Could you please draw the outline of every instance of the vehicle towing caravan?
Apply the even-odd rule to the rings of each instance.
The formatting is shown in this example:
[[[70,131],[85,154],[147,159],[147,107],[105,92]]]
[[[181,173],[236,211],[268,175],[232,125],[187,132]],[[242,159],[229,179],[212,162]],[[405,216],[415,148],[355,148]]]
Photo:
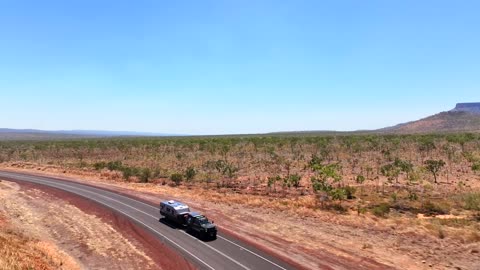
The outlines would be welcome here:
[[[211,238],[209,239],[216,239],[217,233],[217,228],[215,224],[207,219],[204,215],[196,212],[190,212],[190,208],[187,205],[177,201],[169,200],[160,203],[160,214],[164,216],[166,220],[174,223],[179,226],[183,228],[189,233],[197,235],[203,239]]]

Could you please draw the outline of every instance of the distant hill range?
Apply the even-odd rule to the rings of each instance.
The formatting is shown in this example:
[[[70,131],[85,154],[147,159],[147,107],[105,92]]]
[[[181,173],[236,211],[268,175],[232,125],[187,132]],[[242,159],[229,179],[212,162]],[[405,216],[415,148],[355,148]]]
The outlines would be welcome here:
[[[480,103],[458,103],[454,109],[421,119],[417,121],[414,121],[378,130],[379,132],[409,134],[412,133],[439,133],[462,132],[480,132]]]
[[[16,129],[0,128],[0,140],[39,140],[62,139],[96,138],[113,137],[136,137],[159,136],[179,136],[174,134],[154,133],[142,132],[120,131],[113,131],[91,130],[68,130],[50,131],[30,129]]]
[[[376,130],[364,130],[347,132],[327,131],[307,131],[279,132],[264,134],[277,136],[288,135],[305,136],[363,134],[407,134],[430,133],[474,132],[480,132],[480,103],[458,103],[455,108],[449,111],[436,114],[419,120],[401,124],[391,127],[384,128]],[[184,135],[157,133],[118,131],[105,131],[91,130],[49,131],[29,129],[12,129],[0,128],[0,140],[40,140],[63,139],[95,138],[116,137],[142,137],[153,136],[157,137],[168,136],[186,136]]]
[[[374,130],[363,130],[342,132],[325,130],[309,131],[280,132],[268,133],[272,135],[301,136],[316,136],[351,135],[374,134],[408,134],[431,133],[443,133],[466,132],[480,132],[480,103],[458,103],[455,108],[449,111],[436,114],[419,120],[401,124],[395,126]]]

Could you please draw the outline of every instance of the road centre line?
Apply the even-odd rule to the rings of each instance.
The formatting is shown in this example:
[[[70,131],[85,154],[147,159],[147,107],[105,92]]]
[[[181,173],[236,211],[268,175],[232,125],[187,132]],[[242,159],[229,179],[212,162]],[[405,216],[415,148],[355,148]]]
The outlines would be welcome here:
[[[53,183],[64,187],[73,189],[93,194],[118,203],[135,210],[143,214],[151,217],[158,221],[157,217],[129,205],[112,198],[103,195],[98,193],[87,190],[81,189],[76,187],[70,186],[54,181]],[[241,267],[246,270],[251,270],[249,268],[227,255],[211,246],[201,241],[197,241],[223,256],[230,260]],[[31,178],[27,176],[21,176],[25,178],[34,181],[38,181],[42,183],[52,183],[52,180]],[[144,223],[140,221],[141,224],[145,225],[167,239],[173,243],[175,243],[159,232]],[[134,218],[120,210],[114,209],[132,218],[137,221],[139,219]],[[125,197],[133,201],[138,202],[138,201]],[[90,198],[88,198],[98,202],[100,201]],[[209,266],[209,265],[199,259],[203,263]],[[142,202],[144,204],[153,207],[153,206],[146,204]],[[188,236],[192,237],[191,235],[187,234]],[[101,203],[107,206],[107,204]],[[179,246],[176,242],[175,244]],[[189,252],[189,254],[194,255]],[[195,255],[194,257],[198,259]],[[109,206],[111,208],[113,206]],[[194,239],[199,240],[195,238],[194,238]],[[184,248],[181,249],[185,250]]]
[[[215,268],[214,268],[184,248],[180,245],[163,234],[159,232],[152,227],[148,225],[134,217],[123,211],[118,209],[115,209],[115,210],[132,219],[139,223],[148,228],[162,237],[170,242],[190,255],[197,260],[202,263],[210,269],[215,270]],[[93,198],[87,198],[94,201],[95,201],[100,204],[101,204],[110,208],[112,208],[112,206],[100,201]],[[42,183],[46,183],[42,181],[37,179],[35,180],[38,181]],[[80,196],[82,195],[78,194],[76,194]]]

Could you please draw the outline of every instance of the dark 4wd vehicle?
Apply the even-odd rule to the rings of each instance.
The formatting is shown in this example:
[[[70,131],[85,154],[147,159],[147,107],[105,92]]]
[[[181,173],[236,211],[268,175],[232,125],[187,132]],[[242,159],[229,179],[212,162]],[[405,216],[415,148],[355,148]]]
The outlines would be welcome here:
[[[215,225],[211,222],[204,216],[198,213],[194,212],[190,212],[186,218],[186,228],[187,232],[197,234],[200,238],[207,239],[216,239],[217,234],[217,230],[216,225]]]

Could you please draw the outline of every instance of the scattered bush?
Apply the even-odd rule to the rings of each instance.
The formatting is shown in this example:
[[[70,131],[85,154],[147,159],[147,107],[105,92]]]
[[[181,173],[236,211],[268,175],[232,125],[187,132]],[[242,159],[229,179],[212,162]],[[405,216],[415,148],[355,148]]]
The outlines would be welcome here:
[[[391,197],[391,199],[392,203],[396,203],[398,199],[398,195],[395,191],[394,193],[392,193],[390,197]]]
[[[276,185],[275,187],[276,182],[281,181],[281,177],[277,175],[278,176],[273,177],[272,175],[272,177],[268,177],[267,181],[267,185],[271,190],[272,186],[275,193],[276,191]]]
[[[149,168],[145,168],[141,171],[140,178],[140,182],[144,183],[148,183],[151,177],[151,170]]]
[[[196,171],[193,167],[188,167],[185,171],[185,177],[188,182],[192,181],[196,175],[197,172]]]
[[[125,181],[129,181],[130,177],[134,176],[135,174],[135,173],[132,168],[127,167],[122,170],[123,177]]]
[[[357,215],[359,215],[367,213],[367,208],[363,207],[359,207],[361,208],[357,208]]]
[[[346,197],[346,190],[343,188],[332,188],[328,193],[331,197],[332,200],[338,200],[340,201],[345,199]]]
[[[408,198],[410,201],[414,201],[418,200],[418,195],[414,192],[409,192],[408,197]]]
[[[362,175],[358,175],[356,178],[356,182],[359,184],[363,184],[365,181],[365,177]]]
[[[432,202],[426,202],[422,204],[420,211],[424,214],[428,216],[431,216],[448,214],[449,212],[447,209],[443,208],[436,204]]]
[[[332,204],[328,206],[327,210],[333,211],[338,213],[343,214],[347,213],[348,209],[344,207],[344,206],[339,203],[334,203],[336,204]]]
[[[381,204],[377,206],[372,209],[372,214],[373,214],[378,217],[386,217],[390,212],[390,205],[387,203],[381,203]]]
[[[467,210],[480,211],[480,193],[470,193],[463,196],[464,208],[465,209]]]
[[[471,167],[472,171],[476,172],[480,171],[480,161],[475,162],[474,165],[473,163]]]
[[[300,185],[301,176],[297,174],[293,174],[288,177],[289,184],[290,183],[294,188],[298,188]]]
[[[93,164],[93,166],[96,170],[100,170],[105,168],[107,166],[105,161],[104,163],[103,161],[101,162],[97,162]]]
[[[179,173],[175,173],[171,175],[170,178],[175,184],[177,187],[183,180],[183,175]]]
[[[97,170],[110,170],[122,173],[125,180],[137,179],[141,183],[160,178],[166,183],[181,185],[182,181],[190,182],[199,177],[207,187],[213,182],[223,188],[245,189],[254,185],[256,194],[271,194],[283,188],[284,196],[315,195],[316,204],[328,205],[355,198],[355,187],[368,202],[363,206],[373,212],[373,207],[384,201],[391,204],[391,210],[398,209],[402,211],[425,212],[432,215],[447,212],[450,206],[441,204],[449,198],[437,200],[434,196],[435,205],[416,202],[421,195],[422,200],[430,200],[433,193],[449,195],[453,193],[470,190],[474,176],[480,169],[480,134],[440,134],[436,135],[400,135],[290,136],[276,135],[235,137],[143,138],[96,139],[47,142],[30,142],[0,143],[0,160],[15,162],[24,159],[35,164],[65,165],[84,166],[84,160]],[[458,208],[479,212],[478,193],[466,195],[455,195]],[[442,178],[442,171],[447,169],[450,177],[455,177],[459,186],[435,186],[433,181]],[[385,178],[400,182],[394,186],[385,184]],[[311,183],[302,182],[305,186],[301,188],[301,179],[311,176]],[[180,172],[182,177],[176,176],[174,181],[171,176],[171,172]],[[432,183],[425,185],[429,173]],[[341,176],[355,176],[345,181]],[[398,192],[398,196],[389,197],[392,192]],[[466,170],[465,163],[472,169]],[[113,177],[116,173],[106,173]],[[291,187],[293,192],[286,192]],[[355,205],[356,201],[348,204]]]
[[[355,198],[354,193],[355,195],[356,190],[355,188],[347,185],[343,188],[345,191],[345,195],[348,200],[354,199]]]
[[[122,163],[121,161],[110,161],[112,162],[108,162],[106,166],[110,171],[115,171],[115,170],[119,171],[123,168]]]

